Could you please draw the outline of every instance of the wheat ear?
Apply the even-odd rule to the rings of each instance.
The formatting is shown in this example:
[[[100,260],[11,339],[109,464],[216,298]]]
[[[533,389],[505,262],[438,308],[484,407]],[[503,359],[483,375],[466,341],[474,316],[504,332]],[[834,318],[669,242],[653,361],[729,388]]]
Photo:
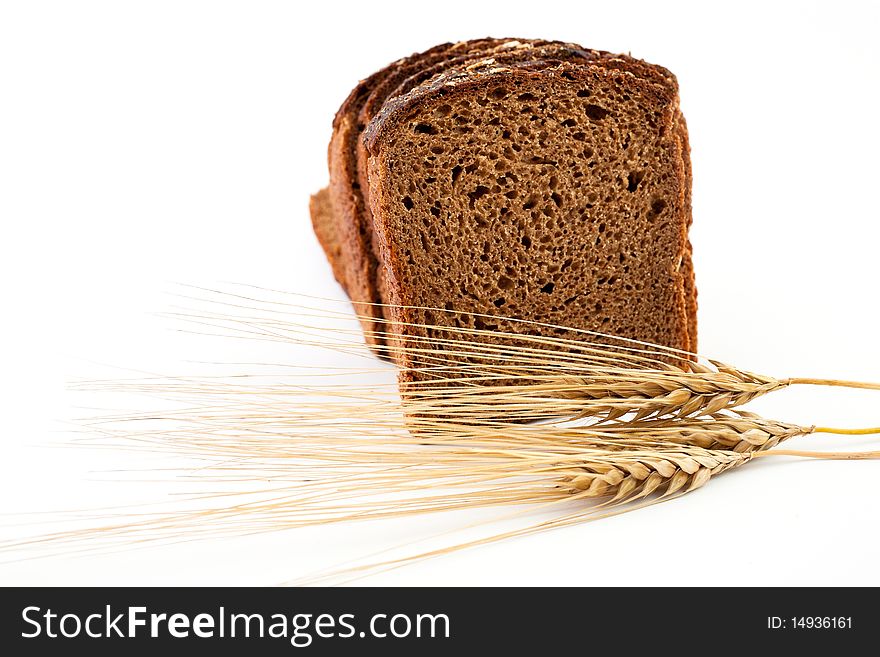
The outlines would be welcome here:
[[[564,483],[575,497],[607,497],[606,506],[636,500],[656,493],[662,498],[681,492],[689,492],[704,485],[713,476],[748,462],[754,455],[750,452],[735,452],[723,450],[707,450],[692,446],[680,447],[656,448],[643,452],[615,454],[611,459],[594,459],[586,463],[580,468],[581,472],[570,477]]]

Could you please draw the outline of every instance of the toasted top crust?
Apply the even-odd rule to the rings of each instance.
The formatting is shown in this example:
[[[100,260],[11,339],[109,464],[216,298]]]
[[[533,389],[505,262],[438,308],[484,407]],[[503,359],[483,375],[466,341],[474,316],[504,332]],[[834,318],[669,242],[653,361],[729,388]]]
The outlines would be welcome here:
[[[373,155],[377,152],[384,134],[398,122],[403,121],[429,101],[453,93],[464,92],[488,84],[515,70],[527,70],[540,71],[549,67],[560,68],[562,75],[583,75],[583,71],[603,72],[609,76],[624,75],[639,81],[643,90],[652,95],[658,103],[678,105],[678,85],[675,76],[662,67],[649,65],[639,60],[623,55],[617,55],[601,51],[571,50],[583,54],[584,64],[552,59],[533,59],[506,65],[498,62],[493,58],[488,58],[450,69],[403,94],[388,99],[380,111],[364,129],[363,141],[368,151]]]
[[[429,57],[435,54],[441,53],[454,45],[448,42],[433,47],[429,50],[399,59],[362,80],[355,86],[341,105],[333,119],[333,128],[337,127],[345,116],[359,113],[362,104],[377,85],[381,83],[387,75],[397,67],[401,66],[418,58]]]
[[[396,95],[396,90],[401,83],[413,75],[428,68],[448,68],[451,62],[472,58],[495,47],[506,40],[491,38],[486,38],[452,44],[447,44],[443,49],[434,49],[413,55],[405,60],[399,60],[385,69],[385,75],[373,88],[360,107],[358,118],[365,126],[379,110],[387,99]]]

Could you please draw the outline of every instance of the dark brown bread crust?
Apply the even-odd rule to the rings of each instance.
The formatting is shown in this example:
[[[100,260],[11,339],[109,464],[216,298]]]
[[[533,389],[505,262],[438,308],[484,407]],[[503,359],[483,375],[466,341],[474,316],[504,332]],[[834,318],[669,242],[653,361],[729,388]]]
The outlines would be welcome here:
[[[417,299],[404,300],[400,293],[401,283],[394,271],[394,254],[373,235],[375,223],[370,215],[370,189],[365,183],[368,176],[372,185],[380,173],[368,174],[370,162],[380,149],[384,132],[432,99],[432,94],[444,94],[466,89],[473,80],[486,82],[485,76],[513,70],[541,72],[562,62],[581,60],[582,65],[636,78],[647,93],[653,93],[658,103],[666,103],[673,107],[670,132],[676,135],[680,155],[676,174],[682,177],[679,204],[682,229],[680,310],[687,319],[674,346],[690,350],[696,350],[696,300],[690,244],[686,238],[691,219],[690,198],[691,171],[686,127],[677,109],[677,84],[673,75],[664,69],[624,56],[583,49],[576,45],[553,42],[521,42],[535,54],[528,56],[499,51],[499,46],[508,40],[486,39],[463,44],[446,44],[395,63],[359,84],[340,109],[334,122],[334,136],[330,149],[331,187],[325,198],[313,197],[312,214],[316,232],[334,268],[334,275],[344,286],[359,312],[381,317],[381,306],[367,306],[360,302],[377,302],[393,304],[418,303]],[[382,326],[368,320],[364,324],[368,342],[377,342],[369,333]],[[387,317],[397,323],[411,321],[401,310]],[[584,66],[571,66],[572,74],[576,75]]]
[[[698,311],[697,292],[693,262],[693,249],[688,233],[693,220],[692,209],[692,170],[689,139],[685,118],[679,110],[677,118],[677,132],[681,146],[681,152],[685,175],[685,188],[684,209],[686,222],[685,245],[681,268],[684,281],[684,292],[688,322],[688,351],[695,354],[698,352],[697,311]]]
[[[363,142],[370,155],[376,154],[385,131],[392,128],[408,114],[414,114],[426,103],[454,90],[464,88],[475,80],[482,82],[487,76],[516,69],[540,71],[543,67],[558,65],[558,60],[529,60],[508,66],[499,64],[492,58],[480,59],[469,65],[448,70],[404,94],[389,98],[365,130],[363,136]],[[644,63],[626,56],[597,51],[582,50],[586,53],[598,53],[596,57],[585,62],[590,68],[605,69],[640,80],[646,92],[653,95],[658,103],[677,104],[677,83],[671,74],[667,77],[647,68]],[[566,63],[573,71],[578,68]],[[632,62],[631,71],[625,67]]]
[[[399,87],[415,76],[427,70],[444,70],[456,62],[474,57],[483,52],[490,52],[507,40],[492,38],[486,38],[469,41],[447,44],[440,50],[434,49],[413,55],[405,60],[401,60],[386,69],[387,73],[373,89],[360,108],[359,119],[365,127],[378,112],[386,100],[397,95]]]

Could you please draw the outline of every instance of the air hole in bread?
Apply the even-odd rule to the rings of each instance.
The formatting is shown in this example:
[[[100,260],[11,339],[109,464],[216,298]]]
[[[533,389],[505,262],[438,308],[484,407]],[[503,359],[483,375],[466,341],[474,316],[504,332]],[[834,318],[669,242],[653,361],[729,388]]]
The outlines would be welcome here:
[[[631,171],[628,176],[628,180],[627,189],[630,192],[635,192],[643,179],[645,175],[643,171]]]
[[[476,317],[474,320],[474,328],[481,331],[488,330],[497,330],[498,325],[485,322],[482,318]]]
[[[514,287],[514,283],[511,279],[503,275],[498,278],[498,285],[499,289],[506,290],[512,289]]]
[[[470,198],[470,208],[474,209],[476,200],[480,199],[490,191],[488,187],[482,185],[478,185],[476,189],[472,192],[468,193],[468,197]]]
[[[599,121],[605,118],[610,112],[606,109],[598,105],[593,104],[589,104],[585,106],[585,112],[588,117],[593,120]]]
[[[660,215],[666,207],[666,202],[663,198],[659,198],[652,201],[651,208],[651,213],[655,216]]]

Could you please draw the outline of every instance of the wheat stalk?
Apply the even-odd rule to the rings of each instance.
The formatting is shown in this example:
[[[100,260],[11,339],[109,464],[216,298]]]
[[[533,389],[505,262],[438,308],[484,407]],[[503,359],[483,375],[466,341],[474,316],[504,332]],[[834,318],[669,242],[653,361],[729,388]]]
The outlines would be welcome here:
[[[703,486],[711,477],[760,457],[778,455],[829,458],[877,458],[878,452],[813,453],[777,448],[784,441],[814,432],[867,433],[873,429],[850,430],[796,425],[765,419],[736,407],[794,383],[879,388],[873,384],[763,376],[661,346],[586,332],[577,340],[540,334],[547,325],[522,322],[523,334],[434,325],[414,326],[426,334],[400,336],[393,325],[375,334],[387,339],[386,355],[407,358],[402,399],[393,381],[377,382],[375,376],[392,374],[387,366],[376,365],[364,347],[358,326],[347,329],[309,324],[311,320],[339,319],[343,315],[286,303],[258,301],[240,294],[218,300],[221,310],[175,313],[176,317],[223,336],[327,348],[350,357],[371,359],[369,366],[312,372],[293,367],[296,378],[218,377],[89,382],[83,388],[120,390],[175,398],[185,405],[169,411],[104,416],[87,423],[102,445],[199,458],[199,480],[222,486],[215,496],[198,496],[199,508],[146,515],[128,522],[108,522],[81,532],[64,532],[0,545],[4,549],[88,545],[97,540],[150,542],[246,533],[488,507],[576,509],[526,528],[380,565],[392,565],[506,537],[599,518],[674,498]],[[348,375],[365,375],[367,382],[345,382]]]

